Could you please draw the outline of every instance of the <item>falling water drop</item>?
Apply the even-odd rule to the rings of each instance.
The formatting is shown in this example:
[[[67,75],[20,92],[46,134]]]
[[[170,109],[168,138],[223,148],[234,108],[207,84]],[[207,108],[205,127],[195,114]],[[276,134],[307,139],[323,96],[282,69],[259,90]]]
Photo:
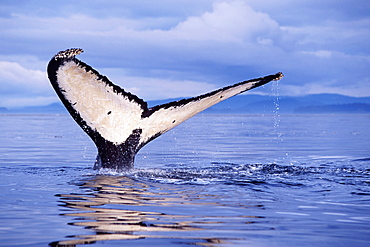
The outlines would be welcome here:
[[[280,101],[279,92],[279,81],[277,80],[272,82],[272,93],[274,97],[274,101],[273,102],[275,107],[273,111],[274,115],[274,132],[278,135],[276,136],[281,137],[281,133],[278,133],[278,129],[280,125],[280,123],[281,117],[279,112],[280,110],[280,104],[279,99]]]
[[[281,117],[280,110],[280,100],[279,91],[280,87],[279,85],[279,81],[277,80],[272,83],[272,89],[271,87],[273,97],[274,97],[273,103],[274,103],[273,117],[274,121],[274,140],[276,141],[276,145],[279,146],[283,141],[283,135],[280,128]],[[284,160],[287,158],[288,158],[288,153],[285,153],[284,157],[279,157]]]

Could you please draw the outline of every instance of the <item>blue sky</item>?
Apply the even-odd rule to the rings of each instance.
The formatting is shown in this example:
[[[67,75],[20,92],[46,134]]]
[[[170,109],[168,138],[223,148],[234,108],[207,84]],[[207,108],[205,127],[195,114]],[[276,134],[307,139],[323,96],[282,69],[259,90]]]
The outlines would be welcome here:
[[[0,106],[11,107],[42,105],[59,102],[47,79],[46,66],[51,57],[59,51],[73,47],[82,48],[86,51],[78,57],[95,68],[126,90],[136,94],[140,97],[149,100],[194,96],[233,83],[282,71],[286,75],[279,85],[279,94],[284,95],[302,95],[318,93],[336,93],[358,97],[370,95],[370,0],[283,0],[279,1],[271,0],[160,0],[154,1],[132,0],[98,0],[60,1],[2,0],[0,4]],[[271,94],[271,85],[252,91],[259,94]]]

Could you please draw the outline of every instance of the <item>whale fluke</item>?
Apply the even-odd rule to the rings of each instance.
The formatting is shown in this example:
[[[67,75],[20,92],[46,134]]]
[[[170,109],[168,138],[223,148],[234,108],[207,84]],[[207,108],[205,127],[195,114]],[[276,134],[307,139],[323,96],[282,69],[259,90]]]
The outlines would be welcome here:
[[[90,137],[96,145],[98,152],[96,167],[111,168],[120,170],[133,168],[135,155],[144,145],[198,113],[226,99],[251,89],[265,84],[273,80],[279,80],[284,76],[281,72],[271,75],[238,83],[195,97],[172,102],[148,108],[147,103],[143,100],[114,84],[108,79],[90,66],[74,57],[81,53],[83,49],[68,49],[57,54],[50,60],[47,70],[49,79],[54,89],[64,105],[73,118]]]

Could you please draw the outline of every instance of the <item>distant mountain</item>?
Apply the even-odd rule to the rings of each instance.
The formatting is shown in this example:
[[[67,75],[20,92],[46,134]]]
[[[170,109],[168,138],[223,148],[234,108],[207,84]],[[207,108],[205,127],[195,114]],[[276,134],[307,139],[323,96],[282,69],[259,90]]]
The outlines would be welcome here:
[[[68,113],[64,106],[60,103],[54,103],[49,105],[43,106],[33,106],[16,109],[12,109],[7,111],[6,113],[10,113],[27,114],[68,114]]]
[[[370,113],[370,97],[352,97],[335,94],[318,94],[302,96],[267,96],[250,94],[248,95],[239,95],[224,101],[206,110],[204,113],[223,114],[272,114],[276,113],[283,114],[304,114],[313,113],[317,114],[336,113]],[[55,103],[46,106],[28,107],[15,110],[9,110],[0,106],[0,113],[27,113],[50,114],[67,114],[67,111],[61,103]],[[149,101],[147,105],[151,106],[167,103],[176,100],[180,100],[181,98],[173,99]]]
[[[320,106],[316,105],[301,107],[298,108],[293,112],[298,113],[349,113],[370,113],[370,104],[360,103],[352,103],[350,104],[338,104],[322,105]]]
[[[282,96],[276,97],[272,96],[250,95],[240,95],[220,103],[206,110],[207,113],[234,113],[257,114],[272,114],[277,112],[281,114],[287,114],[300,113],[300,114],[309,113],[370,113],[370,97],[363,97],[359,98],[333,94],[315,94],[317,95],[295,96]]]
[[[7,113],[9,110],[8,109],[4,107],[0,107],[0,113]]]
[[[318,94],[302,96],[270,96],[256,95],[250,94],[252,95],[239,95],[224,101],[206,110],[205,113],[213,113],[254,114],[272,114],[276,112],[281,114],[306,113],[370,113],[370,97],[363,97],[359,98],[335,94]],[[162,104],[179,99],[173,99],[169,100],[161,100],[148,102],[151,107],[158,104]]]
[[[359,98],[333,94],[314,94],[316,95],[296,96],[282,96],[276,97],[272,96],[250,95],[240,95],[220,103],[205,111],[208,113],[234,113],[257,114],[272,114],[277,112],[281,114],[289,114],[298,113],[302,114],[307,113],[315,113],[319,114],[326,113],[370,113],[370,97],[363,97]]]

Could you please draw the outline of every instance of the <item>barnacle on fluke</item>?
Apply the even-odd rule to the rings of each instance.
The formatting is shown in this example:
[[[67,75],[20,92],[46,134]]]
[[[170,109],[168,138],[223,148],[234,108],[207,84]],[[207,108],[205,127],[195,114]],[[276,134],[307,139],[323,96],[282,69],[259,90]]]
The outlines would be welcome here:
[[[74,57],[82,53],[83,51],[84,53],[83,49],[79,48],[70,48],[72,49],[68,49],[63,51],[58,52],[54,57],[55,60],[60,59],[64,59]]]

